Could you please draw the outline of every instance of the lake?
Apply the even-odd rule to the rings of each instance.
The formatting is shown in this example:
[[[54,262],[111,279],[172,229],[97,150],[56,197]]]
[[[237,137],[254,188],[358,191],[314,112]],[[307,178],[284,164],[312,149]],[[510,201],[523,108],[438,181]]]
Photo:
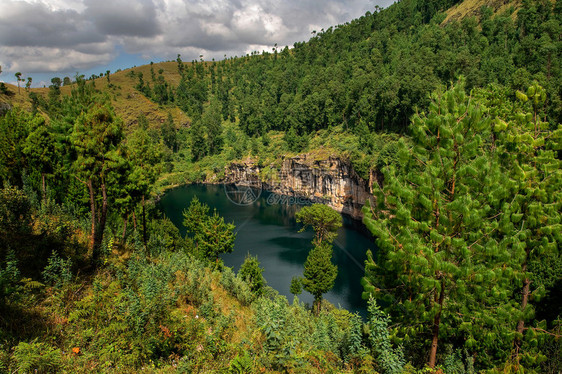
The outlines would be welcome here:
[[[296,223],[295,214],[307,201],[303,199],[277,195],[265,191],[255,190],[250,191],[251,197],[244,200],[234,195],[229,186],[197,184],[179,187],[169,191],[162,197],[158,205],[161,210],[181,231],[185,235],[182,212],[189,204],[194,196],[214,209],[228,222],[234,223],[237,234],[233,253],[221,255],[224,264],[237,271],[248,253],[258,257],[267,284],[292,301],[294,296],[290,293],[290,284],[293,276],[302,276],[304,263],[312,246],[313,233],[311,229],[299,234],[300,225]],[[333,261],[338,267],[338,274],[334,288],[323,296],[330,302],[345,309],[365,315],[366,303],[361,297],[363,289],[359,281],[363,275],[367,249],[375,249],[374,239],[361,223],[344,216],[344,226],[339,230],[334,245]],[[313,296],[304,290],[298,299],[312,305]]]

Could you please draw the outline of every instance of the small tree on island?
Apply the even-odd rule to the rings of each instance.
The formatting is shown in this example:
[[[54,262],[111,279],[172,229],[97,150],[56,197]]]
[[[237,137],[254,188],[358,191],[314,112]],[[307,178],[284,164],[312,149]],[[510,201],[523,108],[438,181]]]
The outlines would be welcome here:
[[[332,257],[333,253],[332,244],[337,235],[336,231],[342,226],[342,220],[341,215],[331,208],[322,204],[315,204],[302,208],[296,215],[297,222],[305,224],[300,233],[310,226],[315,230],[315,237],[313,243],[314,247],[310,252],[304,264],[304,269],[303,278],[299,280],[303,288],[314,296],[314,304],[313,309],[316,315],[320,314],[321,303],[324,294],[333,288],[338,271],[337,266],[332,263]],[[291,286],[291,290],[296,294],[300,292],[299,282],[298,278],[293,278]]]
[[[332,263],[333,248],[331,244],[325,242],[317,245],[311,250],[304,264],[304,277],[302,280],[303,288],[314,296],[314,306],[315,314],[319,316],[323,294],[329,291],[333,288],[338,271],[337,266]]]
[[[296,221],[304,225],[300,232],[303,232],[308,226],[312,227],[315,232],[315,237],[313,244],[317,245],[325,241],[331,243],[337,235],[336,231],[342,226],[342,218],[340,214],[333,209],[323,204],[312,204],[314,205],[303,207],[300,211],[296,213]]]

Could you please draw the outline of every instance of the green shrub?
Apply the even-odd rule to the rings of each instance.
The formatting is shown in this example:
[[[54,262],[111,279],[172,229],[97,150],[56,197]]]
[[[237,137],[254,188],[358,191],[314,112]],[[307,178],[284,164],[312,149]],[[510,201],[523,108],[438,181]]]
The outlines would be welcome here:
[[[251,357],[250,357],[246,351],[243,355],[237,355],[230,363],[229,368],[229,372],[233,374],[243,374],[252,372],[253,365],[253,361]]]
[[[25,192],[15,187],[7,186],[7,187],[0,189],[0,239],[3,234],[8,235],[12,235],[20,233],[29,233],[31,230],[30,224],[31,220],[31,204]]]
[[[30,343],[21,342],[15,347],[13,356],[16,366],[16,371],[20,373],[56,373],[60,371],[62,363],[60,350],[49,346],[46,343],[34,341]]]
[[[252,256],[248,253],[243,264],[242,264],[238,274],[245,282],[249,285],[251,292],[258,296],[262,295],[265,289],[266,283],[265,279],[262,274],[265,269],[261,268],[257,256]]]
[[[70,259],[65,260],[60,257],[56,251],[53,251],[52,254],[48,260],[48,264],[45,268],[42,273],[43,278],[46,284],[50,285],[56,288],[59,288],[68,284],[72,279],[72,274],[71,270],[72,266],[72,263]]]
[[[220,283],[225,289],[228,292],[244,305],[249,305],[255,298],[255,294],[253,294],[248,284],[244,280],[236,276],[230,267],[225,267],[221,273]]]
[[[389,332],[390,317],[380,309],[375,300],[371,298],[368,303],[369,320],[370,336],[369,335],[372,350],[377,360],[377,365],[380,369],[380,372],[384,374],[397,374],[402,372],[405,362],[403,351],[401,347],[393,348],[391,344]]]
[[[4,302],[5,298],[9,298],[18,293],[21,288],[19,284],[20,278],[20,273],[17,260],[13,251],[10,251],[7,256],[6,262],[4,266],[0,266],[0,304]]]

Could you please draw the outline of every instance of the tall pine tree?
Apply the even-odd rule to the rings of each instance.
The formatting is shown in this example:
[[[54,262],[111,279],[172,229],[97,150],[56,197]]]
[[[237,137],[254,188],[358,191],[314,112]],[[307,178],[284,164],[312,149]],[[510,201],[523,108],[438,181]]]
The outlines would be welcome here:
[[[512,322],[518,308],[510,299],[513,279],[518,273],[518,259],[523,252],[512,253],[508,239],[491,235],[498,229],[503,201],[510,199],[510,181],[502,172],[496,159],[491,134],[491,120],[484,115],[482,108],[466,95],[462,83],[442,94],[435,94],[428,113],[415,116],[410,128],[413,136],[413,146],[401,140],[398,154],[399,164],[384,169],[384,184],[376,193],[376,206],[365,208],[364,222],[377,238],[380,251],[376,259],[369,253],[364,281],[365,297],[373,296],[383,299],[391,314],[393,321],[398,323],[396,334],[405,340],[407,347],[420,340],[430,367],[436,367],[439,343],[443,340],[458,345],[465,345],[469,352],[479,352],[479,361],[505,361],[513,340]]]

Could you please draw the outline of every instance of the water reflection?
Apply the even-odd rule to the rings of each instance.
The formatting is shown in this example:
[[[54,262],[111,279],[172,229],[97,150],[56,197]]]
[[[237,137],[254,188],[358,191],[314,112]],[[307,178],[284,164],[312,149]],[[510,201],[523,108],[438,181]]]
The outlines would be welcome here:
[[[269,193],[265,192],[251,205],[238,205],[231,202],[226,195],[222,186],[212,185],[190,185],[171,190],[160,200],[159,207],[178,227],[184,236],[186,231],[182,224],[182,210],[187,208],[193,197],[197,196],[200,201],[215,209],[224,217],[226,222],[233,222],[236,226],[237,235],[234,253],[222,255],[225,265],[233,267],[237,272],[247,253],[257,256],[264,270],[264,275],[269,285],[292,301],[293,297],[289,292],[292,276],[302,276],[303,266],[310,249],[313,236],[312,231],[299,233],[300,226],[295,222],[295,214],[301,207],[296,205],[267,204]],[[374,249],[374,241],[363,225],[344,216],[344,225],[338,232],[338,236],[334,243],[334,263],[338,265],[338,274],[333,290],[326,294],[325,298],[334,304],[350,310],[365,314],[365,303],[361,298],[362,287],[359,282],[364,272],[363,266],[367,249]],[[300,300],[311,304],[314,298],[305,291],[299,296]]]

